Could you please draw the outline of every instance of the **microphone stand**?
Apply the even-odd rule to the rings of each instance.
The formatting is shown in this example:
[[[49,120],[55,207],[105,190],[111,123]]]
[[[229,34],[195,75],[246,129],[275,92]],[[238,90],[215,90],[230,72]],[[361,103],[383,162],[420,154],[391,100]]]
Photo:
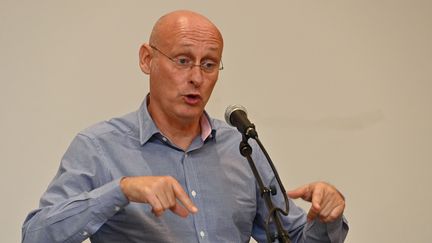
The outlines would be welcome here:
[[[266,203],[267,209],[269,210],[269,214],[267,218],[265,223],[265,227],[267,242],[274,242],[277,238],[279,242],[286,243],[291,243],[288,233],[283,227],[280,217],[279,212],[286,216],[288,215],[289,209],[289,202],[284,188],[274,165],[264,147],[258,138],[258,136],[255,130],[255,127],[252,123],[252,127],[247,129],[245,133],[242,133],[242,140],[239,147],[241,155],[245,157],[247,160],[259,186],[261,196]],[[252,152],[252,148],[248,142],[249,137],[255,139],[263,152],[269,163],[275,175],[275,176],[285,200],[286,211],[283,211],[282,209],[275,207],[272,201],[271,196],[277,194],[276,187],[272,186],[268,187],[265,186],[253,160],[251,156]],[[269,229],[269,225],[271,219],[276,225],[277,233],[270,234]]]

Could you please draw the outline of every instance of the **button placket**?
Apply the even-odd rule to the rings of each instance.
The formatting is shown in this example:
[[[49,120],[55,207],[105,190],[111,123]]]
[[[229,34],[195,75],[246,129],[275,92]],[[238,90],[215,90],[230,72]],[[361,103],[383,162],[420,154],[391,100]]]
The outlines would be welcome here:
[[[193,201],[199,209],[204,206],[200,204],[200,198],[198,194],[199,192],[199,184],[198,177],[196,173],[193,158],[191,151],[184,153],[184,157],[183,164],[185,172],[187,186],[186,190],[188,190],[190,196]],[[206,231],[206,225],[203,213],[205,211],[200,210],[197,214],[193,214],[192,216],[195,223],[195,229],[198,236],[201,242],[207,242],[208,238]]]

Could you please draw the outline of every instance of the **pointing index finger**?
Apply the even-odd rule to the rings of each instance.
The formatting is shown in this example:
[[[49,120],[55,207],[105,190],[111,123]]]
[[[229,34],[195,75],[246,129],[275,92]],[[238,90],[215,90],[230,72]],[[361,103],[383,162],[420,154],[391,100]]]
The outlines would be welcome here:
[[[314,211],[318,213],[320,211],[324,193],[322,187],[316,187],[313,189],[311,201],[312,203],[312,207],[314,210]]]
[[[307,191],[305,186],[302,186],[287,192],[287,195],[291,198],[295,199],[300,198],[300,197],[304,199],[304,197]]]
[[[198,211],[198,209],[186,193],[177,181],[175,181],[172,185],[173,190],[176,198],[183,204],[189,212],[193,213],[197,213]]]

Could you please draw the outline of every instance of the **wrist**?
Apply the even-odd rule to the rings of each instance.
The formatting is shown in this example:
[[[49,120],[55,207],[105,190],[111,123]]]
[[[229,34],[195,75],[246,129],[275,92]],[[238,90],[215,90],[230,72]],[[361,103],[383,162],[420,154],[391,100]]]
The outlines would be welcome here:
[[[129,202],[130,200],[130,199],[127,193],[127,186],[129,181],[129,177],[123,177],[120,181],[120,188],[124,195],[127,199]]]

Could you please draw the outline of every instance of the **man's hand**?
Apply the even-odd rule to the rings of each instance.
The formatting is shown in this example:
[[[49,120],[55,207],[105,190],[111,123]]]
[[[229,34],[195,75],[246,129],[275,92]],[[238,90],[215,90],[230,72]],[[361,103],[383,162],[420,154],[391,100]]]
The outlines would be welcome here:
[[[308,221],[313,221],[317,216],[323,222],[327,223],[332,222],[341,217],[344,211],[345,205],[345,200],[342,194],[333,186],[327,183],[323,182],[317,182],[309,184],[300,187],[287,193],[288,197],[295,199],[301,198],[312,203],[312,205],[307,215]]]
[[[199,210],[197,208],[185,192],[177,180],[170,176],[142,176],[138,177],[126,177],[121,180],[120,185],[123,192],[129,201],[143,203],[147,203],[151,205],[153,213],[157,216],[161,216],[165,210],[169,209],[176,214],[182,217],[187,217],[189,213],[195,213]]]

